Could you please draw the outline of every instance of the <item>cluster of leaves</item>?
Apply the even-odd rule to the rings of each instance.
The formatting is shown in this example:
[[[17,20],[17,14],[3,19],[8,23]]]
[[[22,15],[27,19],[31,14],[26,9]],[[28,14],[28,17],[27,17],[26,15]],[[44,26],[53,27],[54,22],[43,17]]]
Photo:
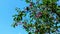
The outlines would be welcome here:
[[[41,0],[36,0],[36,2],[33,2],[33,0],[25,0],[27,4],[28,2],[30,5],[29,6],[24,9],[26,10],[21,10],[23,11],[16,9],[18,13],[19,14],[14,15],[14,22],[13,27],[17,26],[18,24],[22,23],[22,24],[24,28],[28,33],[29,34],[42,34],[49,33],[50,34],[55,32],[59,30],[57,29],[60,28],[60,25],[58,27],[58,24],[60,24],[60,11],[60,6],[58,6],[56,2],[59,0],[42,0],[42,4],[41,2],[40,4]],[[29,23],[26,21],[21,21],[24,19],[22,18],[26,16],[26,12],[28,12],[29,13],[30,11],[30,17],[32,20],[31,19]],[[35,20],[34,24],[33,25],[32,21]],[[25,18],[25,20],[26,20],[26,19]]]

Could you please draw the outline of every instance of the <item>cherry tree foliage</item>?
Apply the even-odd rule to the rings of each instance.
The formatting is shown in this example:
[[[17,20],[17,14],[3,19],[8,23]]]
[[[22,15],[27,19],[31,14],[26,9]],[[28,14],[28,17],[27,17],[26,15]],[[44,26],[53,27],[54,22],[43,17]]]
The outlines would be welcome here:
[[[25,8],[23,9],[25,10],[20,10],[20,8],[16,8],[17,14],[13,15],[13,21],[14,19],[13,27],[15,27],[19,25],[22,25],[24,29],[29,33],[27,34],[46,34],[47,33],[48,34],[60,32],[58,29],[59,27],[60,29],[60,25],[57,24],[60,24],[60,6],[58,4],[57,6],[57,1],[60,1],[58,0],[25,0],[27,4],[28,3],[30,5]],[[29,13],[28,17],[26,17],[28,13]],[[29,20],[28,18],[29,16]]]

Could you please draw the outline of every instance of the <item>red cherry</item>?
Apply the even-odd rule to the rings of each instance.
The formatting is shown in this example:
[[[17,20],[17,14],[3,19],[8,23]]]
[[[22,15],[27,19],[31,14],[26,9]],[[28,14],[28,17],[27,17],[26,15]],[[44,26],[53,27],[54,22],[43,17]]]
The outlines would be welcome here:
[[[22,25],[22,22],[17,23],[20,25]]]
[[[31,1],[30,3],[30,7],[33,7],[33,5]]]
[[[23,24],[28,24],[25,22],[23,22]]]
[[[41,30],[38,29],[34,32],[39,32]]]
[[[38,17],[40,16],[36,14],[37,19]]]
[[[32,6],[32,4],[29,5]]]
[[[40,14],[42,14],[42,12],[37,13]]]
[[[42,12],[40,12],[36,14],[36,17],[41,17],[42,16]]]

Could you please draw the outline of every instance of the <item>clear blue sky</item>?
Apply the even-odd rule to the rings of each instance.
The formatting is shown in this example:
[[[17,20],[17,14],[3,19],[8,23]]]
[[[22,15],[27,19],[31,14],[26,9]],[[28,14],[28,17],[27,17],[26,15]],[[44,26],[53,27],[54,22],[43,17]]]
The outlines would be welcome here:
[[[16,0],[0,0],[0,34],[27,34],[24,29],[20,28],[22,27],[17,27],[15,28],[11,27],[11,25],[13,22],[13,20],[12,15],[16,13],[15,9],[16,7],[20,7],[21,9],[26,6],[27,6],[26,2],[25,4],[24,1]]]
[[[23,29],[21,28],[23,27],[17,27],[15,28],[11,27],[11,25],[13,21],[12,18],[13,20],[12,15],[16,13],[15,8],[16,7],[20,7],[22,9],[26,6],[28,5],[23,1],[17,0],[0,0],[0,34],[27,34],[25,30]],[[60,4],[59,1],[58,3]]]

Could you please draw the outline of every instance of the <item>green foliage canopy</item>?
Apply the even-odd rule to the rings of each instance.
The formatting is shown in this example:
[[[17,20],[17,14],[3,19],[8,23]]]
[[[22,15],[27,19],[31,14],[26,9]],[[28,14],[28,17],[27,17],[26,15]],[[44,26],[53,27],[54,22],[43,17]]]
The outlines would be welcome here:
[[[40,4],[41,0],[34,0],[37,2],[33,2],[33,0],[25,0],[27,4],[28,2],[30,5],[23,10],[21,10],[18,8],[16,9],[18,14],[12,16],[14,17],[13,20],[14,20],[13,27],[17,26],[18,25],[23,25],[24,29],[29,33],[27,34],[42,34],[49,33],[50,34],[55,32],[59,30],[57,29],[60,28],[60,25],[58,27],[58,24],[60,24],[60,11],[60,6],[58,6],[56,2],[59,0],[42,0],[42,4],[41,2]],[[28,14],[25,13],[28,12],[29,13],[30,11],[30,17],[29,15],[30,19],[29,21],[31,22],[28,23],[25,18],[24,22],[23,20],[22,22],[23,18],[24,17]],[[35,22],[33,24],[32,21],[35,20]]]

